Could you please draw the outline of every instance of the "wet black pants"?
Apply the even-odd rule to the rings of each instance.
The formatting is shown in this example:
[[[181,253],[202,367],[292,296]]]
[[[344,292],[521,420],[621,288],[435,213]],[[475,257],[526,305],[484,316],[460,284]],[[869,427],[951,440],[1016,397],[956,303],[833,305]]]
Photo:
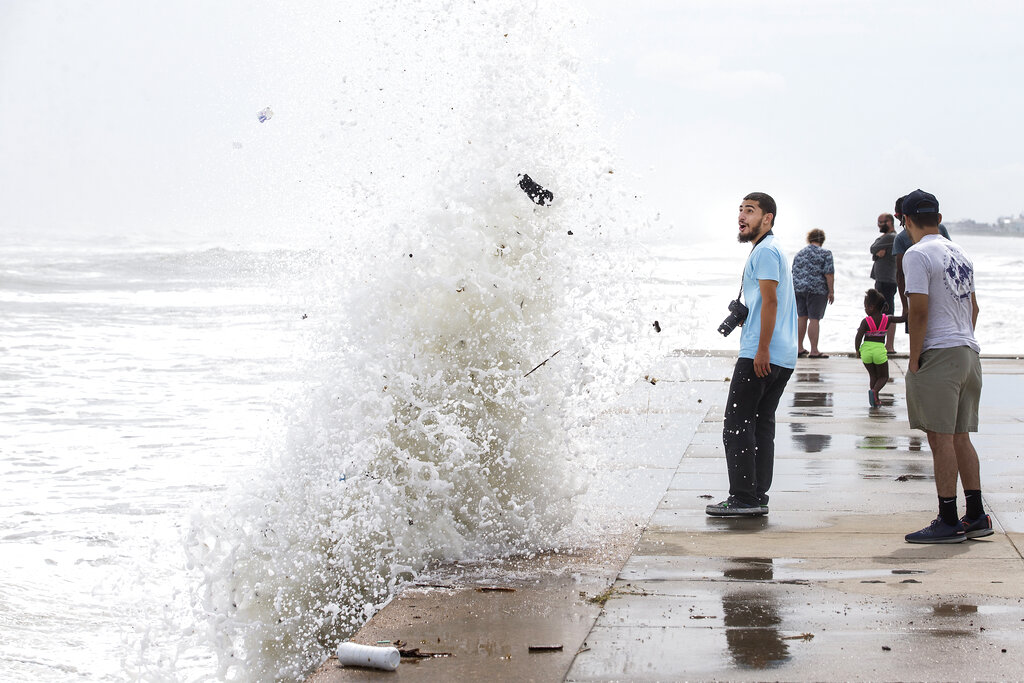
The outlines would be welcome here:
[[[746,504],[768,505],[767,493],[772,483],[774,459],[775,412],[793,370],[772,364],[768,376],[760,378],[755,375],[752,359],[738,358],[733,373],[724,418],[723,439],[730,483],[730,496]]]

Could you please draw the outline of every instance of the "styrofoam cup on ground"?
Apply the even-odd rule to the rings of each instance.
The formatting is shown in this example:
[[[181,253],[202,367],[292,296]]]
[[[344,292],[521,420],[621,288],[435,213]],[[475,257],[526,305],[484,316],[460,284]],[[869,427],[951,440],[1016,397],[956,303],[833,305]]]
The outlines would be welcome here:
[[[341,664],[345,666],[358,666],[392,671],[398,668],[400,661],[400,654],[397,648],[393,647],[371,646],[342,641],[337,648],[337,656]]]

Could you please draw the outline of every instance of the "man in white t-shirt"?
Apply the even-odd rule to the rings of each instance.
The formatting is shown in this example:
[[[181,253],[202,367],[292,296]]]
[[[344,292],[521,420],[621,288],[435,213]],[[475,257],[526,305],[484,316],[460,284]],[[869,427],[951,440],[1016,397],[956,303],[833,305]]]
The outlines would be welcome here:
[[[979,458],[968,433],[977,431],[982,377],[978,343],[974,333],[979,309],[976,298],[973,263],[963,249],[939,234],[941,216],[936,196],[919,189],[904,197],[902,207],[907,230],[914,244],[904,253],[903,262],[909,306],[908,318],[910,339],[909,370],[906,379],[908,414],[911,428],[925,430],[933,456],[935,480],[939,503],[939,516],[927,527],[904,537],[910,543],[954,543],[993,534],[992,524],[982,505]],[[958,518],[956,496],[958,475],[964,490],[968,510],[963,518]]]

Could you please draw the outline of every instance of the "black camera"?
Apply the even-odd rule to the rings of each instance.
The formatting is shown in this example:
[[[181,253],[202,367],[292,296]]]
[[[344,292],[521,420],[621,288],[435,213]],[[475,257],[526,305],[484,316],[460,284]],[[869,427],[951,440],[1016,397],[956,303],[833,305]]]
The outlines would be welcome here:
[[[718,332],[727,337],[738,325],[741,326],[747,317],[749,310],[743,303],[738,300],[733,300],[728,304],[729,314],[718,328]]]

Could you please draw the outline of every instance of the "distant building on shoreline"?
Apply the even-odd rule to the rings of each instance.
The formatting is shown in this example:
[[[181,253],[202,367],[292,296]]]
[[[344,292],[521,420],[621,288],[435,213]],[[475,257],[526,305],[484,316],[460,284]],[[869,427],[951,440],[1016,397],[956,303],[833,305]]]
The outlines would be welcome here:
[[[952,234],[959,233],[973,233],[996,234],[1024,236],[1024,212],[1015,217],[1009,216],[997,218],[995,224],[981,223],[969,219],[958,221],[946,221],[945,224]]]

